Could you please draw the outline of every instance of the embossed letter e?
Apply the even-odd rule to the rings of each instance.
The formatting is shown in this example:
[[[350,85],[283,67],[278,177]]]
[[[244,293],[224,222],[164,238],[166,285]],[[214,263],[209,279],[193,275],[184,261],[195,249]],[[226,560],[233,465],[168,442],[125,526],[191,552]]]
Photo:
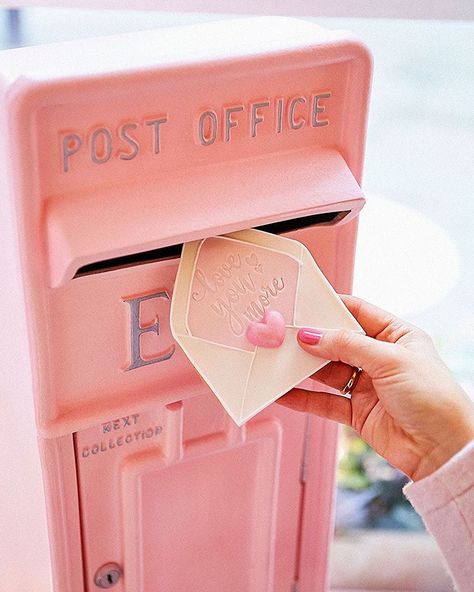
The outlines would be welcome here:
[[[175,345],[173,344],[154,358],[145,360],[141,357],[140,343],[142,334],[149,332],[153,332],[160,335],[160,321],[157,316],[154,324],[146,327],[140,326],[140,306],[142,301],[158,298],[170,299],[167,291],[161,291],[159,292],[135,298],[127,299],[123,300],[129,304],[131,313],[131,364],[125,369],[128,371],[144,366],[167,360],[175,353]]]

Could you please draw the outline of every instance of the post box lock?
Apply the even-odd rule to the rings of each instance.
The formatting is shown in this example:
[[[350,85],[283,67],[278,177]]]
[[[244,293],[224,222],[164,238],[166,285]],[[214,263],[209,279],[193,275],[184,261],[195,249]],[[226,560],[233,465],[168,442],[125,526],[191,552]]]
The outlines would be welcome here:
[[[96,573],[95,578],[95,582],[96,586],[103,589],[107,589],[113,587],[120,579],[122,575],[122,570],[117,564],[113,563],[109,563],[102,566]]]

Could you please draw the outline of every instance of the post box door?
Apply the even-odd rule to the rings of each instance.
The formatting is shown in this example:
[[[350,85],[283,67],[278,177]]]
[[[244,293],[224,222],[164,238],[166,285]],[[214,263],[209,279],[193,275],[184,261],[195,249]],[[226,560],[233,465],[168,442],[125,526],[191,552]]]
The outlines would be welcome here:
[[[77,434],[75,440],[78,469],[86,590],[96,590],[95,578],[102,565],[114,563],[123,568],[123,576],[113,589],[126,592],[189,592],[289,591],[295,580],[302,496],[301,470],[304,448],[306,419],[276,406],[271,413],[263,413],[242,428],[237,428],[211,395],[205,394],[136,415],[132,426],[104,434],[102,425]]]

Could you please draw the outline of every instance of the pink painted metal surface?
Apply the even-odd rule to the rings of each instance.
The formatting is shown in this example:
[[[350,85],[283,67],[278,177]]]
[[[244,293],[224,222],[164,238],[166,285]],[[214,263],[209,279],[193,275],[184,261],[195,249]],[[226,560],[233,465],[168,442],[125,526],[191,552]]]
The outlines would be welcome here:
[[[303,241],[337,291],[350,292],[358,214],[363,204],[360,184],[371,61],[365,48],[345,34],[325,31],[311,24],[287,19],[250,19],[8,51],[2,55],[2,201],[6,204],[1,253],[4,292],[2,350],[2,403],[9,419],[0,436],[1,470],[7,477],[0,506],[2,557],[0,588],[13,592],[90,592],[98,589],[97,573],[104,564],[116,564],[122,574],[112,588],[118,592],[238,592],[312,592],[325,590],[337,431],[334,425],[273,405],[237,429],[173,341],[169,329],[169,309],[181,242],[256,226]]]

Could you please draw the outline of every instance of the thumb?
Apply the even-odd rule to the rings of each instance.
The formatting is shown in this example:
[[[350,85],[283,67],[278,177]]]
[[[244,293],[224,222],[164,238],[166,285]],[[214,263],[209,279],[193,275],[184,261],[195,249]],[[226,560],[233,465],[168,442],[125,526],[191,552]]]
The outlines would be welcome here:
[[[352,366],[361,368],[372,378],[381,368],[400,360],[399,348],[394,344],[377,340],[355,331],[341,330],[328,330],[308,328],[303,328],[298,331],[298,342],[303,349],[314,356],[333,361],[339,361]]]

